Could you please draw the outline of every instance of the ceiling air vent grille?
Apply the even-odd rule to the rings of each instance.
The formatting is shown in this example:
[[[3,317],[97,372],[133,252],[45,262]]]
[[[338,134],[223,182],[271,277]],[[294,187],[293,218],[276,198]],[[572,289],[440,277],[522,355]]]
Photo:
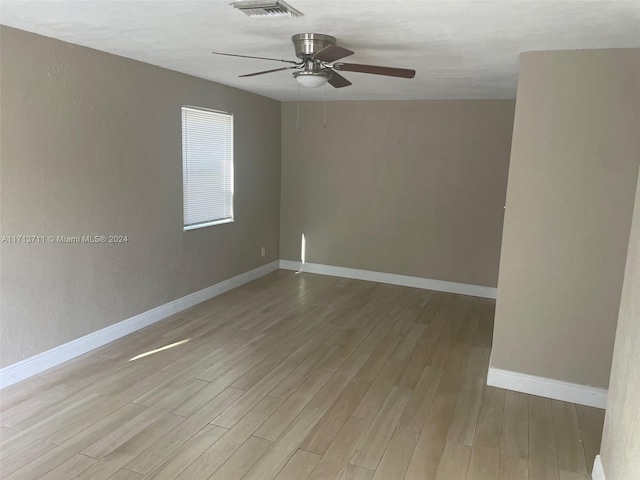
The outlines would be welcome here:
[[[281,0],[265,1],[258,0],[256,1],[253,0],[249,1],[238,1],[231,4],[232,6],[248,16],[262,18],[266,17],[289,16],[299,17],[303,15],[301,12],[295,9]]]

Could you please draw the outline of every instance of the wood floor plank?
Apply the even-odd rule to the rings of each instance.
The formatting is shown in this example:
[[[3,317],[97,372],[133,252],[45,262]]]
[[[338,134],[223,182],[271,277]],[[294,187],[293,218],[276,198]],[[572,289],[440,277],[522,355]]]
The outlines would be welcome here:
[[[357,309],[352,309],[348,307],[345,310],[338,305],[335,306],[337,311],[333,313],[333,317],[345,317],[341,320],[337,321],[332,318],[331,322],[346,327],[359,328],[365,326],[370,329],[375,328],[382,319],[392,310],[395,300],[401,297],[401,290],[390,288],[392,285],[386,285],[376,284],[369,292],[367,297],[362,300]]]
[[[373,420],[385,401],[394,386],[398,384],[406,361],[390,358],[386,363],[377,378],[375,379],[352,414],[357,417],[369,420]]]
[[[465,373],[465,376],[473,375],[482,376],[486,376],[486,372],[479,373],[475,372],[470,373],[469,370],[471,370],[469,367],[472,362],[471,355],[472,349],[469,349],[458,347],[451,345],[451,349],[444,367],[445,369],[452,370],[461,371]]]
[[[454,343],[455,346],[470,349],[473,344],[473,340],[476,334],[480,318],[482,306],[478,301],[478,299],[470,299],[468,308],[465,314],[464,320],[456,336]]]
[[[206,369],[219,358],[221,347],[228,348],[237,348],[248,341],[249,335],[229,329],[203,327],[207,328],[206,333],[188,338],[183,338],[175,342],[171,340],[165,340],[163,345],[159,351],[135,360],[150,367],[160,368],[175,374],[186,371],[196,374]]]
[[[459,394],[465,377],[464,370],[445,368],[444,372],[440,381],[437,394],[448,397],[455,403]]]
[[[322,323],[318,324],[312,321],[314,314],[313,310],[317,310],[317,308],[312,308],[309,312],[305,312],[301,315],[292,317],[290,321],[284,320],[276,325],[277,331],[270,332],[269,330],[265,331],[265,337],[257,344],[258,346],[255,351],[256,355],[283,360],[291,355],[301,346],[316,335],[323,327]]]
[[[473,446],[469,468],[467,475],[467,480],[497,480],[499,474],[500,452],[500,448],[494,448],[478,446]]]
[[[471,447],[459,444],[455,442],[447,441],[438,469],[436,480],[466,479],[467,477],[472,451]]]
[[[553,417],[551,399],[546,398],[533,395],[528,395],[528,403],[529,415],[532,417],[539,418],[544,420],[553,421]]]
[[[437,343],[442,332],[448,320],[451,316],[458,301],[455,295],[450,294],[446,294],[445,298],[435,314],[428,323],[427,328],[424,333],[426,338],[433,343]],[[447,341],[442,343],[448,343]]]
[[[102,356],[94,355],[95,352],[89,352],[72,359],[62,364],[49,369],[41,373],[41,376],[51,380],[57,385],[64,383],[70,386],[79,387],[83,387],[93,382],[95,377],[106,371],[110,371],[115,367],[117,362]],[[47,397],[53,392],[50,389]]]
[[[283,362],[280,356],[280,351],[277,355],[265,357],[259,362],[235,381],[231,386],[238,389],[248,390],[255,386],[259,381],[263,379],[268,375]],[[295,370],[296,366],[292,362],[292,375]]]
[[[157,421],[140,432],[76,477],[73,480],[103,480],[109,478],[114,475],[124,467],[129,461],[148,448],[185,420],[183,418],[170,414],[166,414]]]
[[[32,418],[35,414],[48,407],[55,410],[60,408],[60,400],[71,395],[79,390],[78,388],[64,383],[59,383],[46,391],[15,405],[11,408],[2,408],[2,422],[4,426],[14,427],[19,430],[23,430],[33,424],[22,424],[20,423]]]
[[[559,471],[559,476],[560,480],[591,480],[591,476],[583,473],[579,473],[562,470]]]
[[[486,379],[488,372],[489,361],[491,350],[490,348],[482,346],[474,346],[469,350],[468,365],[466,371],[466,375],[479,376]]]
[[[56,445],[43,440],[38,440],[26,446],[12,455],[4,457],[0,463],[0,478],[5,478],[17,470],[27,465],[54,448]]]
[[[142,395],[134,400],[134,403],[147,407],[152,406],[163,399],[168,395],[182,388],[182,387],[193,379],[188,376],[178,373]]]
[[[41,438],[58,445],[63,443],[71,438],[76,434],[81,431],[100,414],[109,413],[118,406],[104,396],[94,393],[79,399],[76,403],[69,404],[52,414],[47,418],[43,419],[32,427],[25,430],[23,434]]]
[[[40,478],[74,456],[80,453],[82,449],[103,437],[121,425],[130,421],[136,416],[143,411],[145,407],[129,403],[102,419],[64,443],[55,447],[39,457],[34,461],[26,465],[6,478],[13,480],[32,480],[36,478]]]
[[[297,367],[270,392],[270,395],[285,398],[287,398],[295,392],[297,388],[301,386],[304,382],[334,350],[334,348],[326,345],[321,345],[309,354],[306,359],[301,362]]]
[[[337,348],[345,348],[352,351],[369,335],[369,331],[365,329],[351,328],[344,328],[339,330],[325,342],[325,345],[331,346]]]
[[[402,339],[402,335],[389,335],[382,340],[371,353],[370,355],[357,373],[357,376],[360,377],[372,380],[376,378]]]
[[[446,368],[448,364],[453,351],[453,346],[447,342],[438,342],[435,346],[433,354],[430,363],[433,367]],[[466,368],[466,360],[464,363]]]
[[[601,430],[597,431],[585,428],[580,429],[582,442],[588,471],[592,473],[595,458],[600,452],[602,434]]]
[[[416,386],[413,390],[400,419],[399,428],[407,429],[416,432],[420,432],[427,418],[432,402],[435,397],[443,371],[442,369],[430,366],[426,366]]]
[[[526,459],[528,458],[528,428],[529,424],[528,419],[528,402],[527,395],[518,392],[506,391],[505,401],[503,425],[501,440],[501,453],[504,455]]]
[[[462,444],[472,446],[475,434],[476,426],[481,404],[482,394],[485,383],[485,378],[477,376],[467,376],[463,382],[461,391],[458,397],[454,414],[447,438],[448,440]]]
[[[309,376],[296,390],[293,395],[297,397],[308,399],[310,401],[325,385],[333,375],[333,372],[325,370],[318,369]]]
[[[400,334],[405,336],[413,324],[422,322],[416,322],[416,321],[425,303],[420,290],[414,289],[408,289],[406,294],[403,299],[403,300],[394,305],[392,309],[389,313],[389,316],[397,320],[389,332],[391,334]]]
[[[314,335],[296,349],[287,359],[290,361],[299,365],[308,360],[308,357],[314,352],[323,346],[326,340],[332,336],[340,328],[334,325],[325,323],[323,325],[324,320],[320,314],[315,320],[318,323],[319,327]],[[328,350],[329,355],[327,357],[332,354],[335,348],[330,348],[326,349],[326,344],[324,349]],[[326,359],[326,358],[320,363],[322,364]]]
[[[161,438],[125,464],[126,469],[145,474],[151,471],[181,446],[205,427],[209,422],[241,396],[244,391],[229,387],[198,410],[190,417],[182,422],[167,435]]]
[[[405,361],[409,359],[417,344],[426,328],[427,328],[425,324],[417,323],[412,323],[403,337],[397,348],[393,351],[392,358]]]
[[[307,406],[300,414],[291,425],[257,462],[249,471],[243,480],[270,480],[274,479],[296,451],[302,441],[324,414],[324,410],[315,407]]]
[[[340,368],[314,397],[310,402],[310,405],[320,408],[329,409],[352,379],[360,368],[365,362],[370,355],[367,353],[353,353]]]
[[[246,415],[237,423],[220,437],[219,441],[215,441],[182,471],[176,478],[187,480],[194,480],[200,478],[207,478],[227,461],[255,432],[277,409],[283,402],[281,398],[267,396],[263,399]]]
[[[456,304],[446,321],[438,339],[439,342],[445,342],[452,345],[456,342],[458,333],[461,328],[469,307],[468,299],[464,297],[456,297]]]
[[[27,401],[35,396],[46,392],[55,387],[60,381],[46,377],[41,374],[26,379],[13,385],[3,388],[0,397],[0,409],[3,411],[8,410]],[[64,364],[59,367],[63,368]]]
[[[134,422],[127,423],[114,430],[96,442],[84,449],[82,453],[93,458],[101,459],[119,447],[133,437],[154,423],[168,413],[176,406],[204,387],[207,382],[196,379],[192,379],[179,389],[170,393],[163,399],[159,401],[152,407],[147,408],[136,417]]]
[[[320,455],[302,450],[297,450],[291,458],[275,478],[275,480],[287,480],[291,479],[302,480],[306,480],[320,459]]]
[[[553,419],[557,452],[558,468],[570,472],[588,474],[584,450],[582,445],[578,419],[575,405],[570,403],[554,400],[552,401]]]
[[[349,382],[335,402],[318,424],[314,428],[303,442],[301,448],[308,451],[320,454],[324,454],[334,440],[335,437],[345,424],[355,408],[360,402],[371,384],[371,380],[359,377],[355,377]]]
[[[282,363],[275,368],[254,386],[211,422],[225,428],[230,428],[234,425],[247,413],[265,397],[277,385],[294,370],[295,365],[287,363]]]
[[[389,333],[397,322],[396,318],[390,316],[389,313],[392,309],[392,306],[383,304],[377,308],[372,316],[364,316],[362,320],[371,325],[373,328],[370,333],[357,348],[357,351],[363,353],[372,353],[382,340],[388,337],[398,335],[396,336],[402,337],[401,333]]]
[[[173,409],[172,413],[185,417],[189,417],[213,399],[218,397],[221,393],[230,389],[237,393],[240,393],[240,396],[244,395],[247,391],[230,387],[231,379],[224,375],[211,382],[184,402]],[[234,373],[229,376],[232,377],[238,373]],[[258,357],[252,357],[252,361]]]
[[[426,421],[421,431],[419,439],[405,475],[405,480],[432,480],[436,478],[438,468],[445,446],[447,436],[455,408],[455,402],[446,396],[441,395],[437,395],[432,404]]]
[[[525,480],[529,479],[528,466],[528,461],[525,459],[513,457],[501,454],[500,456],[499,477],[498,475],[499,480],[511,480],[520,479]]]
[[[505,390],[488,386],[484,386],[483,393],[476,429],[474,442],[473,446],[500,449],[501,443],[505,396]]]
[[[160,367],[165,371],[176,374],[190,367],[194,369],[197,364],[199,371],[204,371],[214,365],[227,355],[232,348],[225,344],[222,347],[220,340],[216,338],[217,342],[209,341],[194,350],[192,350],[187,354],[163,363]],[[239,348],[235,344],[233,350]]]
[[[188,440],[161,463],[144,477],[147,480],[173,480],[196,460],[212,445],[228,431],[226,429],[213,425],[207,425],[195,435]]]
[[[225,349],[224,356],[211,366],[198,374],[196,378],[211,382],[232,369],[236,367],[235,371],[237,374],[227,376],[230,385],[248,371],[261,361],[263,357],[255,355],[251,355],[251,348],[241,348],[230,352]]]
[[[125,469],[121,469],[109,478],[108,480],[142,480],[143,476],[142,475]]]
[[[113,375],[104,375],[97,387],[104,387],[103,379],[108,383],[115,378],[119,379],[120,388],[117,392],[109,393],[100,389],[96,390],[92,387],[85,396],[75,393],[71,395],[72,401],[60,405],[60,409],[42,419],[36,424],[4,442],[0,446],[4,454],[8,455],[38,439],[46,439],[59,444],[63,444],[74,436],[117,411],[142,393],[156,386],[167,379],[170,374],[163,372],[155,372],[150,374],[139,369],[133,369],[123,376],[118,372]]]
[[[483,306],[476,334],[474,338],[473,345],[482,347],[491,348],[493,336],[493,327],[495,312],[495,302],[488,303],[484,303]]]
[[[418,433],[410,430],[406,430],[398,428],[395,431],[375,471],[373,478],[375,480],[400,479],[403,478],[411,459],[419,437]]]
[[[371,470],[351,464],[348,464],[344,470],[339,480],[371,480],[375,472]]]
[[[446,293],[434,291],[431,294],[426,304],[420,312],[416,320],[419,323],[429,324],[441,306],[447,295]]]
[[[369,425],[368,421],[351,416],[338,433],[335,438],[311,473],[308,480],[338,480],[346,466],[366,432]]]
[[[423,334],[417,342],[415,347],[403,369],[402,377],[400,378],[399,385],[410,388],[414,388],[417,384],[425,368],[431,360],[436,346],[436,344],[428,341],[428,339]]]
[[[411,395],[411,390],[404,387],[394,386],[390,392],[380,410],[372,422],[370,427],[361,443],[358,447],[350,463],[373,470],[375,470],[399,422],[403,411]]]
[[[77,454],[61,464],[40,478],[40,480],[50,480],[69,479],[73,478],[97,462],[97,460],[81,454]]]
[[[20,433],[20,431],[15,429],[4,425],[0,425],[0,443],[1,443],[11,438]],[[1,453],[0,451],[0,455],[1,457]]]
[[[309,402],[309,399],[305,398],[292,396],[288,398],[264,424],[258,430],[254,436],[272,441],[276,440],[305,408]]]
[[[250,437],[210,478],[210,480],[239,480],[244,476],[271,445],[270,441],[255,437]]]
[[[604,409],[597,408],[581,405],[576,405],[576,411],[580,428],[596,431],[602,431],[604,423],[605,411]]]
[[[542,479],[557,480],[559,474],[553,421],[530,417],[529,422],[529,474],[532,479]]]

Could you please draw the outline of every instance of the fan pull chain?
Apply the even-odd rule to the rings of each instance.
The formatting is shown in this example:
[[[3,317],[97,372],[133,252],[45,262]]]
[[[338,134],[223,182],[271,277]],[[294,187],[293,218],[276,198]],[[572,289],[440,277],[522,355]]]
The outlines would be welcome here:
[[[325,82],[324,89],[323,109],[323,127],[326,131],[326,93],[327,89],[326,84]]]
[[[300,85],[298,82],[297,93],[297,111],[296,126],[296,130],[299,130],[299,123],[300,99]]]

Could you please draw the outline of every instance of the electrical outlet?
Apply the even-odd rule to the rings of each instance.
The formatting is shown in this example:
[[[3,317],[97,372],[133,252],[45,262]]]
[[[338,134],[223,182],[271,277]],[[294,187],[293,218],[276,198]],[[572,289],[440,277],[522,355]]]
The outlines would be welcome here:
[[[266,253],[266,248],[267,247],[263,246],[261,248],[261,256],[264,257]]]

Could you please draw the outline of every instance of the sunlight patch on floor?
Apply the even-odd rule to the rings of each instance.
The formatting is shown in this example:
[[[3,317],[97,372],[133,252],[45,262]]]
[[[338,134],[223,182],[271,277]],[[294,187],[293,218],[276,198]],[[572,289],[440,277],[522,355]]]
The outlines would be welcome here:
[[[161,347],[141,354],[129,359],[130,362],[135,360],[149,356],[162,351],[170,349],[189,342],[191,340],[190,338],[178,342]]]

